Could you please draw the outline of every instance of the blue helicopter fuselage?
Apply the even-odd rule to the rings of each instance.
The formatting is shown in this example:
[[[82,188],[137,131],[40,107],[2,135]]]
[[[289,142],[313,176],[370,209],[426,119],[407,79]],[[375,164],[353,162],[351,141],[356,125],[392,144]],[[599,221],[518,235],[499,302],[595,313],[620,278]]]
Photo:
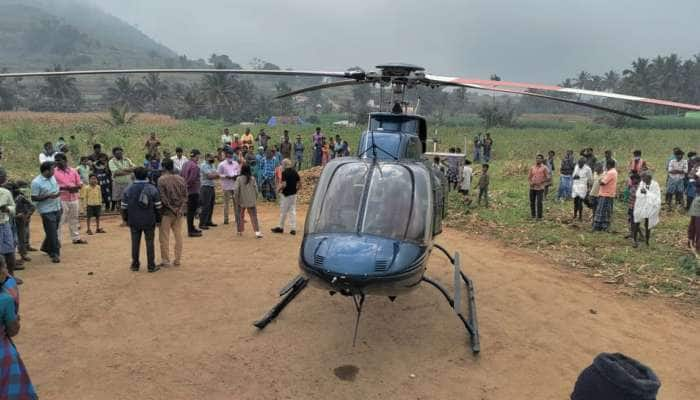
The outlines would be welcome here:
[[[443,214],[443,190],[440,180],[422,158],[425,147],[425,121],[422,117],[402,114],[376,113],[370,115],[369,130],[363,133],[358,149],[358,156],[338,158],[326,165],[319,180],[307,217],[299,261],[300,268],[310,283],[344,295],[372,294],[394,296],[416,287],[423,276],[433,244],[433,236],[440,233]]]

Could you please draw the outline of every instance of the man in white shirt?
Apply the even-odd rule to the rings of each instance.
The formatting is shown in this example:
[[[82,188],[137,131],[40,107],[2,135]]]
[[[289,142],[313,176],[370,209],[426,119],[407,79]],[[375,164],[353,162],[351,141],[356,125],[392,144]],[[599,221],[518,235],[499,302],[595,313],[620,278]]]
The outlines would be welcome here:
[[[56,153],[53,144],[50,142],[46,142],[44,145],[43,151],[40,153],[39,158],[39,163],[41,164],[45,162],[54,162],[54,157]]]
[[[171,157],[172,162],[173,160],[174,165],[174,169],[178,175],[180,173],[184,164],[188,161],[187,157],[183,155],[183,150],[181,147],[177,147],[175,151],[176,155]]]

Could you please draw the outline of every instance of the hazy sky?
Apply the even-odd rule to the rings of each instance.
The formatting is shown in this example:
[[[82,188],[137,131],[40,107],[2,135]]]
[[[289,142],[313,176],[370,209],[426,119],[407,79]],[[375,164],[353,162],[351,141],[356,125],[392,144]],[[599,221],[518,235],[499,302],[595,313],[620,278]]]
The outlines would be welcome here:
[[[625,68],[638,56],[648,57],[675,52],[685,58],[700,53],[697,39],[700,35],[700,0],[531,0],[435,0],[431,1],[299,0],[88,0],[132,24],[175,51],[191,58],[207,58],[212,52],[228,54],[236,62],[246,64],[255,56],[287,68],[343,69],[356,65],[366,68],[385,62],[406,62],[422,65],[435,74],[485,78],[496,72],[505,79],[557,83],[583,69],[596,73]]]

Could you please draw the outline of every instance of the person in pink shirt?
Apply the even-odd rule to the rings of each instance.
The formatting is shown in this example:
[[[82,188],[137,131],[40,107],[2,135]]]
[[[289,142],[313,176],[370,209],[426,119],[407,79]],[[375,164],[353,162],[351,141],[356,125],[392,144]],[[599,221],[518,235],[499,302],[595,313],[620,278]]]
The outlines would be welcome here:
[[[66,223],[69,227],[70,235],[73,244],[84,244],[88,243],[80,238],[79,223],[79,211],[80,213],[79,195],[82,184],[80,176],[76,170],[68,166],[68,162],[64,153],[56,153],[55,158],[56,166],[54,172],[55,179],[59,187],[62,212],[58,233],[59,241],[62,236],[62,228]]]
[[[536,163],[531,168],[528,175],[529,193],[531,216],[534,219],[541,220],[543,216],[543,200],[545,188],[546,185],[551,182],[551,172],[545,164],[544,161],[544,157],[542,154],[538,154],[536,158]]]
[[[610,226],[613,210],[614,199],[617,192],[617,187],[618,173],[615,167],[615,160],[609,158],[606,162],[606,171],[600,179],[599,183],[600,187],[598,193],[598,201],[594,215],[593,226],[592,225],[594,231],[608,231]]]
[[[239,221],[240,213],[234,199],[233,190],[235,181],[240,174],[240,165],[234,158],[234,151],[230,148],[225,149],[226,157],[218,166],[217,171],[221,179],[221,185],[223,194],[224,210],[224,224],[229,224],[229,206],[232,204],[237,227]]]

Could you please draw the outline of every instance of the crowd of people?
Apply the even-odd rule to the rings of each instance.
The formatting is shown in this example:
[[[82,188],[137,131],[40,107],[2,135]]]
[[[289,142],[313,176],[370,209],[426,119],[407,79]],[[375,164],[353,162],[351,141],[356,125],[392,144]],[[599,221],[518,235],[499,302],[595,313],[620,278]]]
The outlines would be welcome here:
[[[590,209],[591,230],[596,231],[611,231],[615,201],[625,205],[628,222],[626,238],[631,240],[633,247],[637,247],[643,242],[648,246],[652,229],[657,225],[664,200],[668,210],[684,210],[690,218],[688,229],[688,245],[697,257],[700,252],[700,198],[695,197],[700,185],[700,157],[693,150],[686,154],[681,148],[674,148],[662,169],[666,174],[665,198],[658,181],[654,179],[651,166],[642,156],[641,150],[633,150],[630,161],[623,167],[614,159],[612,151],[606,150],[601,160],[596,157],[593,148],[588,147],[580,151],[577,159],[573,150],[567,150],[560,162],[556,163],[556,152],[549,150],[546,155],[538,154],[533,165],[528,170],[527,178],[530,215],[533,220],[540,221],[544,216],[544,202],[551,194],[557,202],[573,200],[573,221],[584,221],[584,209]],[[478,191],[477,205],[489,206],[488,190],[490,181],[488,162],[492,160],[493,141],[490,134],[475,136],[473,149],[474,161],[482,163],[479,172],[472,167],[472,161],[463,157],[461,148],[450,148],[448,157],[435,156],[432,166],[440,175],[449,190],[458,190],[464,195],[464,203],[467,207],[473,203],[470,195],[473,185]],[[551,190],[554,185],[558,167],[559,178],[556,193]],[[474,176],[478,176],[477,184],[473,184]],[[619,170],[624,170],[624,177],[619,175]]]

